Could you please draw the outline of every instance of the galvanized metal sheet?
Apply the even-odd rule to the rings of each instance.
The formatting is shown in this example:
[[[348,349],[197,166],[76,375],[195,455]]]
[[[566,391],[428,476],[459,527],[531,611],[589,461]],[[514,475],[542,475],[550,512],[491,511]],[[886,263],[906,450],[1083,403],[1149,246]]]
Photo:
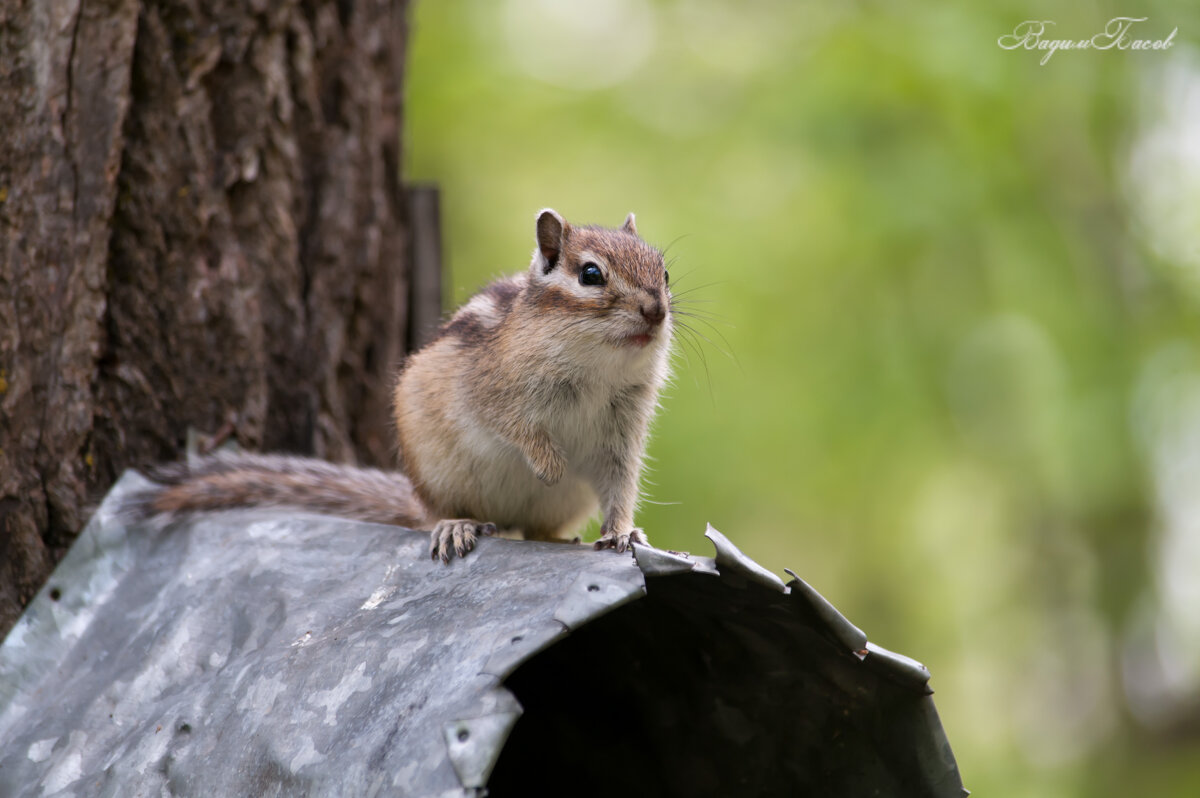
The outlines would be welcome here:
[[[292,517],[277,512],[216,514],[168,527],[126,526],[113,516],[111,496],[0,649],[0,795],[99,794],[249,795],[281,789],[286,794],[466,795],[441,732],[449,724],[519,712],[519,706],[484,667],[498,641],[510,641],[532,625],[559,625],[552,617],[582,571],[617,582],[641,576],[632,559],[572,546],[481,540],[477,551],[448,567],[427,558],[427,534],[318,516]],[[130,474],[114,491],[119,494],[137,487],[142,478]],[[526,656],[546,641],[531,640]]]
[[[446,565],[427,559],[425,533],[276,511],[213,514],[170,526],[128,526],[111,513],[120,496],[144,484],[138,475],[126,475],[0,649],[0,795],[310,795],[435,796],[561,794],[583,795],[884,794],[961,795],[961,783],[919,664],[863,642],[864,659],[852,626],[806,585],[799,596],[717,533],[717,560],[638,549],[638,559],[583,547],[483,539],[469,557]]]

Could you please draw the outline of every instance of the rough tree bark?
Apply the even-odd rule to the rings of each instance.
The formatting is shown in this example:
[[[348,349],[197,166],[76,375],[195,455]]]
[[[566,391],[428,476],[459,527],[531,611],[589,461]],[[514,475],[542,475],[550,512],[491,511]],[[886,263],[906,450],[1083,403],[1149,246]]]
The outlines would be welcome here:
[[[88,508],[125,468],[180,457],[189,428],[208,435],[232,433],[246,447],[304,452],[336,460],[384,464],[391,458],[387,401],[392,370],[404,351],[406,293],[405,224],[398,168],[406,2],[398,0],[8,0],[0,5],[0,504],[0,637],[9,627],[86,521]]]

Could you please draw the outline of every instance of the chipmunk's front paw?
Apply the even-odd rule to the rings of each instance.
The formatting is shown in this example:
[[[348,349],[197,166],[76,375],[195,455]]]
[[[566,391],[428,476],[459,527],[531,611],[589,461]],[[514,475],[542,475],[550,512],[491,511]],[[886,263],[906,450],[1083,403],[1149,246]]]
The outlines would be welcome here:
[[[610,531],[604,531],[602,535],[594,544],[594,549],[599,550],[613,548],[619,553],[623,553],[631,548],[632,544],[649,545],[645,533],[640,528],[634,528],[622,533]]]
[[[551,451],[553,456],[549,456],[534,464],[534,473],[537,479],[548,486],[554,486],[562,479],[566,470],[566,460],[555,451]]]
[[[494,523],[482,523],[469,519],[449,519],[438,522],[431,533],[429,550],[431,559],[439,559],[448,564],[453,553],[461,558],[474,548],[478,535],[490,536],[498,533]]]

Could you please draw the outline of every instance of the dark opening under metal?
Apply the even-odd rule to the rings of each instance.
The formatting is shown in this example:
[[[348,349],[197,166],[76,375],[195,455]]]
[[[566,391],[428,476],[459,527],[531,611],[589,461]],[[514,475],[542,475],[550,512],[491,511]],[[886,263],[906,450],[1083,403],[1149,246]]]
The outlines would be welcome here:
[[[697,796],[833,796],[961,794],[961,785],[930,783],[938,771],[928,767],[950,752],[929,751],[921,739],[929,734],[908,719],[928,696],[871,669],[822,629],[821,619],[794,598],[749,582],[742,590],[717,590],[711,575],[695,573],[646,578],[647,597],[627,604],[581,628],[520,666],[505,682],[524,709],[504,747],[488,785],[492,798],[535,794]]]

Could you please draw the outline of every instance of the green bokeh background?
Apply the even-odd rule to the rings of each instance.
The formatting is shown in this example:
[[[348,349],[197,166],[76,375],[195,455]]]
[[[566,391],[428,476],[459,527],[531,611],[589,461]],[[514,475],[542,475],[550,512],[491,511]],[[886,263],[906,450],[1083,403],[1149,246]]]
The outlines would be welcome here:
[[[573,221],[617,225],[631,209],[645,238],[669,251],[673,283],[701,318],[681,344],[649,453],[653,460],[639,519],[656,545],[710,553],[701,533],[710,521],[767,568],[798,571],[880,644],[925,661],[965,782],[976,794],[1014,796],[1200,795],[1200,503],[1200,467],[1200,353],[1196,339],[1200,225],[1200,3],[874,3],[417,0],[412,19],[405,146],[407,178],[439,184],[453,304],[492,278],[528,265],[537,210],[551,205]],[[1118,15],[1143,18],[1133,38],[1175,37],[1169,51],[1066,51],[1040,65],[1044,53],[1002,49],[996,41],[1027,19],[1053,20],[1053,36],[1088,39]]]

